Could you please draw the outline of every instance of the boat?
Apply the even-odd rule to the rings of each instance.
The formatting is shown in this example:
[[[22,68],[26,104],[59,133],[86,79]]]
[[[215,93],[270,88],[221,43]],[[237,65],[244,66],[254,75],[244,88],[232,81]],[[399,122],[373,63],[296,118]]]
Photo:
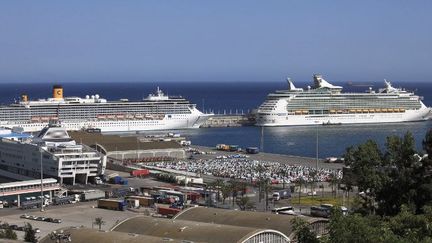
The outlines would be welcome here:
[[[179,96],[174,97],[165,95],[161,89],[157,87],[156,92],[149,95],[141,100],[133,101],[127,99],[123,99],[116,101],[109,101],[101,97],[97,94],[83,97],[63,97],[63,88],[59,85],[53,86],[53,96],[50,98],[34,100],[30,100],[28,95],[24,94],[19,101],[8,105],[4,105],[0,106],[0,126],[8,128],[21,127],[26,132],[36,132],[42,130],[55,116],[63,128],[70,130],[80,130],[90,127],[99,129],[103,132],[120,132],[137,131],[158,130],[193,129],[198,128],[214,114],[204,114],[196,108],[196,104],[191,103],[187,100]],[[150,118],[145,119],[144,114]]]
[[[43,165],[43,176],[46,178],[55,178],[59,180],[60,184],[71,184],[80,183],[85,184],[104,174],[107,156],[83,144],[79,144],[71,138],[66,130],[57,123],[51,122],[35,136],[29,133],[22,132],[18,133],[12,130],[4,128],[0,130],[0,154],[8,154],[2,157],[0,169],[0,176],[18,180],[41,179],[41,161]]]
[[[258,108],[256,114],[256,126],[280,126],[303,125],[312,125],[329,123],[334,124],[383,123],[422,121],[430,119],[431,115],[431,108],[425,106],[420,97],[412,92],[399,88],[394,88],[389,81],[384,80],[384,88],[374,90],[371,88],[367,91],[363,93],[358,92],[354,93],[343,92],[343,87],[332,84],[324,79],[322,75],[316,74],[313,77],[314,83],[313,87],[309,86],[305,89],[295,87],[294,83],[288,78],[288,89],[284,90],[277,90],[269,94],[266,99]],[[301,110],[313,111],[306,115]],[[377,104],[381,107],[376,108]]]

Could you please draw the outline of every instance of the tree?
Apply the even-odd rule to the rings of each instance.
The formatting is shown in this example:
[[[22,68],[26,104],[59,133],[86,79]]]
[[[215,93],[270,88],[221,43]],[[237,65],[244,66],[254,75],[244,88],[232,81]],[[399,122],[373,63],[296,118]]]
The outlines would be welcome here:
[[[104,222],[102,217],[98,217],[94,220],[93,224],[96,224],[98,227],[100,231],[102,226],[103,225],[105,224],[105,220]]]
[[[250,210],[254,208],[255,208],[254,204],[250,199],[249,197],[245,196],[238,198],[236,202],[241,211]]]
[[[221,187],[221,191],[223,202],[224,205],[225,203],[225,199],[229,197],[232,191],[231,185],[229,184],[224,183]]]
[[[320,242],[315,232],[311,231],[310,226],[309,228],[309,223],[303,219],[299,217],[294,217],[291,221],[295,237],[296,238],[298,243],[318,243]]]
[[[36,231],[35,231],[30,223],[26,223],[25,226],[25,231],[24,240],[27,242],[37,242],[36,233]]]

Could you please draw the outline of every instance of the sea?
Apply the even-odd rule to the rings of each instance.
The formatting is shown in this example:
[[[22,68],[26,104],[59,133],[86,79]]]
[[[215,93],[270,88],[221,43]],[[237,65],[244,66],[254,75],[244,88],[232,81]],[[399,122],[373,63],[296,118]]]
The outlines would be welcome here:
[[[207,128],[182,130],[176,131],[191,140],[193,144],[213,147],[217,144],[235,144],[243,147],[254,146],[262,148],[264,152],[311,157],[317,156],[321,158],[342,156],[347,147],[356,145],[371,139],[375,141],[384,148],[387,137],[393,135],[402,136],[407,132],[411,132],[416,140],[417,150],[422,151],[422,141],[427,131],[432,128],[432,121],[392,124],[372,124],[329,126],[306,126],[261,128],[252,126],[247,127]],[[267,81],[269,82],[162,82],[158,83],[140,82],[115,82],[109,83],[95,82],[63,83],[64,96],[73,96],[98,95],[109,100],[117,100],[123,98],[131,100],[139,100],[145,98],[159,87],[168,95],[181,96],[196,104],[200,110],[217,114],[238,114],[247,113],[256,108],[264,101],[268,93],[288,88],[286,82]],[[28,94],[31,99],[47,98],[52,96],[52,83],[2,83],[0,87],[0,103],[6,105],[18,100],[22,93]],[[407,90],[413,91],[423,98],[423,102],[428,106],[432,106],[432,85],[426,82],[405,82],[392,83],[396,87],[402,87]],[[344,87],[344,92],[363,92],[372,87],[375,91],[384,86],[384,82],[374,83],[363,83],[359,82],[354,84],[333,82]],[[312,82],[296,82],[296,86],[306,88]]]

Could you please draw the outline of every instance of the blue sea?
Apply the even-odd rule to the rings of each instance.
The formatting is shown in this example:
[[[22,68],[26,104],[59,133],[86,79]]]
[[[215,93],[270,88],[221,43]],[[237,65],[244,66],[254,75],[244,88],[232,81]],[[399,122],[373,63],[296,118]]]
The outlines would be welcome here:
[[[166,93],[170,95],[181,95],[197,105],[200,110],[217,113],[245,113],[255,108],[261,104],[269,92],[280,89],[286,89],[286,82],[211,82],[143,83],[120,82],[116,83],[63,83],[64,96],[82,96],[96,94],[109,100],[124,98],[131,100],[138,100],[144,98],[150,93],[155,91],[158,85]],[[285,127],[265,128],[263,138],[264,152],[314,157],[316,153],[316,141],[318,136],[319,157],[340,156],[348,146],[358,144],[370,139],[376,140],[380,145],[384,146],[386,136],[395,135],[401,136],[409,130],[416,138],[418,150],[421,150],[421,142],[427,130],[432,128],[432,121],[397,124],[356,125],[305,127]],[[206,128],[195,130],[181,130],[180,132],[191,140],[193,144],[211,146],[220,143],[237,144],[243,147],[250,146],[260,146],[261,129],[257,127],[238,127],[236,128]],[[27,93],[31,99],[46,98],[52,95],[52,83],[14,84],[0,84],[0,103],[9,104],[19,99],[20,94]],[[432,85],[426,83],[404,82],[392,84],[396,87],[402,87],[424,97],[423,102],[428,106],[432,106]],[[346,92],[364,92],[369,86],[350,86],[346,83],[338,83],[333,84],[343,86]],[[368,83],[375,89],[382,88],[384,83]],[[296,85],[303,88],[312,83],[309,82],[297,82]]]

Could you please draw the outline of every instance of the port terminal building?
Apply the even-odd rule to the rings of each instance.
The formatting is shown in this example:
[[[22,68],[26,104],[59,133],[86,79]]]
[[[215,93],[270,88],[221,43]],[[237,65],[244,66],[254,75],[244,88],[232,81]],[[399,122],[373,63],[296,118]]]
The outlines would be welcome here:
[[[108,157],[108,161],[116,162],[139,161],[146,161],[146,159],[152,159],[159,158],[164,159],[168,158],[183,159],[187,156],[182,146],[176,141],[151,141],[143,140],[138,137],[113,135],[110,135],[98,133],[91,133],[83,131],[76,131],[74,132],[70,132],[71,137],[78,141],[91,147],[104,154]]]

